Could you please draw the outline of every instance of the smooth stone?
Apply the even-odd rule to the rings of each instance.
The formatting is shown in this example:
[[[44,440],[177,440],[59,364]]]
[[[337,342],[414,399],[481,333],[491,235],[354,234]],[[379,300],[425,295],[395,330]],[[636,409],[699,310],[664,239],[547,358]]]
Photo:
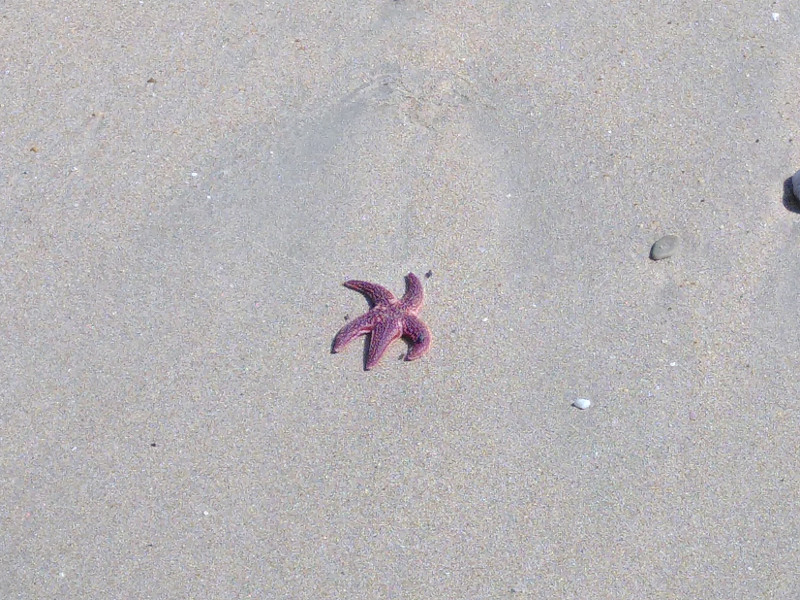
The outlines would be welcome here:
[[[651,249],[650,256],[652,260],[661,260],[672,256],[677,251],[679,244],[679,238],[675,235],[666,235],[654,243]]]
[[[794,194],[796,199],[800,202],[800,169],[792,176],[792,185]]]
[[[581,410],[585,410],[591,406],[591,400],[583,398],[579,398],[573,402],[573,406]]]

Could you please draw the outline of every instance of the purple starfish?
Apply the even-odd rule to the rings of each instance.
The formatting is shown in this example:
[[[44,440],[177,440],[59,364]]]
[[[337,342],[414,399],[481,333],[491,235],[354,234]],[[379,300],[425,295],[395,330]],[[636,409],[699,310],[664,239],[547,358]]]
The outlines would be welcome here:
[[[345,281],[344,286],[360,292],[365,295],[372,305],[368,312],[349,322],[337,333],[333,343],[333,352],[337,353],[356,337],[372,332],[365,367],[368,371],[377,364],[391,343],[402,336],[410,339],[410,348],[406,355],[406,361],[418,359],[427,352],[431,343],[431,335],[429,329],[417,316],[423,304],[423,287],[418,277],[411,273],[407,275],[407,289],[400,301],[388,289],[376,284],[355,280]]]

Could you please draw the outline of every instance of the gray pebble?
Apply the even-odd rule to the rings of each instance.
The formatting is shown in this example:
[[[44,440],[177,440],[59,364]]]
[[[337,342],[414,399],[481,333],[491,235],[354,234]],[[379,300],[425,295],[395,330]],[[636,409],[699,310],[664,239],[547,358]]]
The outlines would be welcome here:
[[[585,410],[591,406],[591,400],[583,398],[579,398],[573,402],[573,406],[581,410]]]
[[[796,198],[800,203],[800,169],[792,178],[793,191]]]
[[[666,235],[654,243],[651,249],[650,258],[653,260],[661,260],[672,256],[677,251],[679,243],[679,238],[675,235]]]

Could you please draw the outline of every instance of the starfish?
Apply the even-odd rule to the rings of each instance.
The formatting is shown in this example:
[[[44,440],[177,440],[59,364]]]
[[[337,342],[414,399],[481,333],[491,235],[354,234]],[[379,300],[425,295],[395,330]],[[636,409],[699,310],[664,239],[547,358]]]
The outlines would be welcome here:
[[[365,366],[365,370],[370,370],[378,363],[390,344],[401,336],[409,339],[411,343],[405,358],[408,362],[419,358],[427,352],[431,343],[431,333],[423,321],[417,317],[423,303],[423,287],[418,277],[412,273],[408,273],[406,280],[407,288],[402,298],[398,300],[389,290],[377,284],[355,280],[345,281],[344,286],[362,293],[366,296],[372,306],[368,312],[349,322],[337,333],[333,343],[333,353],[339,352],[354,338],[372,332]]]

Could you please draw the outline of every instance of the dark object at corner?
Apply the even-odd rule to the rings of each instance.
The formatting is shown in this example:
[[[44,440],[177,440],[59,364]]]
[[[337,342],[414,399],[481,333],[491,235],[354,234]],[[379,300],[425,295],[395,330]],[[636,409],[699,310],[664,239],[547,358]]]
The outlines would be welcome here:
[[[791,212],[800,213],[800,170],[793,175],[793,176],[786,179],[783,186],[783,195],[782,199],[784,207]]]

